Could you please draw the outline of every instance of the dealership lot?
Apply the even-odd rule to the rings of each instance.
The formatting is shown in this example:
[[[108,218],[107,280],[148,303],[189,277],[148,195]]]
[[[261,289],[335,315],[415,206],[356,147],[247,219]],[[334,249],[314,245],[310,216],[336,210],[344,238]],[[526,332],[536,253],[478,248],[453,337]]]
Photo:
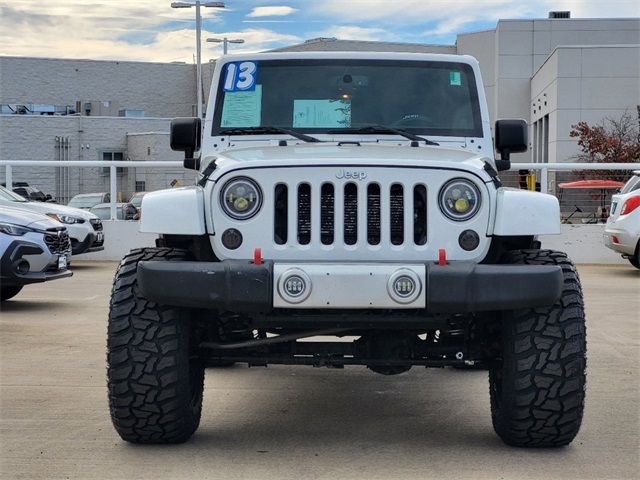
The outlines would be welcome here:
[[[587,402],[583,428],[572,446],[557,450],[523,450],[504,446],[493,432],[490,421],[486,373],[414,368],[407,374],[386,378],[359,367],[335,371],[305,367],[233,368],[207,371],[204,412],[200,429],[189,443],[176,446],[132,446],[121,441],[110,425],[105,386],[105,337],[108,300],[115,263],[74,262],[74,278],[27,288],[0,312],[0,477],[10,479],[177,478],[381,478],[638,478],[640,439],[640,273],[628,265],[578,267],[585,291],[589,345]]]

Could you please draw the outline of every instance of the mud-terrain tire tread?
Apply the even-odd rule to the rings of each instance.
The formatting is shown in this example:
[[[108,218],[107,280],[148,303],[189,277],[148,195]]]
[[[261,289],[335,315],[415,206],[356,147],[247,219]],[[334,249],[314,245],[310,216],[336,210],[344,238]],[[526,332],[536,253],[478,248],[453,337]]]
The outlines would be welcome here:
[[[519,250],[506,253],[503,263],[537,265],[558,265],[563,269],[564,283],[562,296],[553,306],[541,308],[525,309],[504,313],[501,332],[503,344],[502,365],[489,371],[492,422],[496,432],[507,445],[522,447],[559,447],[569,444],[575,437],[580,429],[584,408],[586,377],[586,332],[583,297],[579,277],[574,266],[564,253],[550,250]]]
[[[168,248],[147,248],[133,250],[123,258],[114,278],[109,313],[107,367],[109,407],[113,425],[123,440],[134,443],[180,443],[188,440],[199,426],[202,406],[204,370],[200,364],[191,357],[189,344],[191,332],[188,311],[151,302],[143,297],[137,286],[137,264],[141,261],[180,261],[190,258],[187,251]]]
[[[1,287],[0,290],[0,301],[4,302],[5,301],[10,299],[14,297],[22,290],[23,286],[10,286],[6,287]]]

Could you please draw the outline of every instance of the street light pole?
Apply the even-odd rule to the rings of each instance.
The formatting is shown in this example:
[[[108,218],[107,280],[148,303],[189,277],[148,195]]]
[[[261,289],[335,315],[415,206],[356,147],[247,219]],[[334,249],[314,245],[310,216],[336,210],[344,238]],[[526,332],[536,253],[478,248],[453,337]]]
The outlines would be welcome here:
[[[197,99],[197,117],[201,119],[203,118],[203,102],[202,79],[201,45],[201,26],[202,20],[200,7],[202,6],[212,8],[225,8],[225,4],[222,2],[211,2],[199,0],[195,0],[195,3],[183,2],[171,2],[171,8],[190,8],[195,5],[196,15],[196,65],[197,73],[196,85]]]
[[[222,38],[209,38],[205,41],[212,43],[223,43],[223,53],[225,56],[228,52],[228,44],[240,44],[244,43],[244,39],[229,39],[226,37]]]
[[[203,110],[202,103],[203,99],[202,84],[202,75],[201,52],[201,24],[200,1],[196,1],[195,7],[196,11],[196,37],[197,77],[197,117],[202,120],[203,116]]]

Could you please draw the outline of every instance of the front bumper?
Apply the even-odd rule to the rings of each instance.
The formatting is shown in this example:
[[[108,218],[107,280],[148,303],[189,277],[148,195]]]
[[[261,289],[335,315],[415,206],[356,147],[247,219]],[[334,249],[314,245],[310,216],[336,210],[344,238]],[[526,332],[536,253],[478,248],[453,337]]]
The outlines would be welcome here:
[[[104,250],[104,234],[101,232],[89,232],[85,237],[84,241],[76,241],[72,236],[72,254],[77,255],[85,253],[89,253]]]
[[[258,265],[245,261],[226,260],[218,263],[208,262],[169,262],[155,261],[139,262],[137,278],[142,295],[160,304],[238,312],[254,312],[269,313],[275,308],[354,309],[425,309],[430,313],[459,313],[518,309],[552,305],[560,298],[563,286],[563,276],[560,266],[532,265],[481,265],[470,262],[455,262],[442,266],[432,263],[407,265],[391,264],[299,264],[291,265],[268,262]],[[293,303],[287,301],[281,291],[281,277],[292,270],[304,272],[311,292],[304,300]],[[398,271],[417,272],[418,295],[409,302],[400,303],[395,300],[388,286]],[[346,268],[350,271],[348,275],[341,275]]]
[[[44,251],[42,247],[36,244],[22,240],[14,240],[8,247],[0,259],[0,282],[6,286],[18,286],[49,281],[72,276],[72,272],[68,269],[62,270],[57,270],[57,262],[59,255],[54,255]],[[17,263],[26,258],[47,254],[51,256],[52,263],[45,269],[40,271],[29,271],[22,274]],[[29,264],[33,263],[28,261]]]

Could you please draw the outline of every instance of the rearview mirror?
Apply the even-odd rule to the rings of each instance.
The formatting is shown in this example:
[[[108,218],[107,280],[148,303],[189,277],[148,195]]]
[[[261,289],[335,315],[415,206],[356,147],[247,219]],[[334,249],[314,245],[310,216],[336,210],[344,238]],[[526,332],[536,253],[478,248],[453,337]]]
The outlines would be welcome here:
[[[195,152],[199,150],[201,145],[201,119],[194,117],[188,117],[186,118],[176,118],[171,121],[170,136],[170,146],[173,151],[185,151],[184,167],[190,169],[199,170],[199,158],[195,158]]]
[[[496,121],[495,128],[495,148],[501,154],[501,159],[496,161],[496,167],[498,171],[508,170],[511,166],[510,157],[510,153],[518,153],[527,151],[528,145],[528,132],[527,121],[520,119],[505,119]]]

